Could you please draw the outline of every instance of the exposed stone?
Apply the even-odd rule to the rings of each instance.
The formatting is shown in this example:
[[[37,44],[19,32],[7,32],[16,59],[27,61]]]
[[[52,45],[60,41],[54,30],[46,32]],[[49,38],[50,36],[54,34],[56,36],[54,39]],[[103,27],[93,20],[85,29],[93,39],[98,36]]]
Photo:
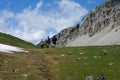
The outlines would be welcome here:
[[[103,55],[107,55],[108,53],[108,51],[104,49],[105,50],[102,50]]]
[[[30,65],[26,66],[29,67],[33,67]]]
[[[87,53],[86,52],[82,52],[79,54],[83,55]]]
[[[84,79],[87,80],[93,80],[93,76],[88,76]]]
[[[97,59],[98,57],[97,56],[93,56],[93,58]]]
[[[43,61],[43,59],[39,57],[35,57],[36,63],[42,63]]]
[[[105,77],[102,75],[101,75],[96,79],[99,80],[105,80]]]
[[[28,74],[23,74],[22,77],[27,78],[28,76]]]
[[[73,62],[77,62],[81,60],[79,58],[75,58],[74,60],[73,58]]]
[[[86,57],[83,57],[83,59],[87,59],[89,57],[84,56]]]
[[[115,63],[109,63],[110,67],[111,66]]]
[[[47,70],[46,66],[44,65],[41,66],[41,71],[45,73]]]
[[[4,61],[5,64],[9,63],[7,62],[9,61]]]
[[[84,65],[89,65],[89,63],[84,63]]]
[[[9,72],[5,69],[4,69],[0,71],[1,73],[5,73]]]
[[[12,69],[14,70],[11,72],[16,73],[20,72],[20,69]]]
[[[66,54],[63,54],[59,56],[63,57],[66,56],[64,55]]]

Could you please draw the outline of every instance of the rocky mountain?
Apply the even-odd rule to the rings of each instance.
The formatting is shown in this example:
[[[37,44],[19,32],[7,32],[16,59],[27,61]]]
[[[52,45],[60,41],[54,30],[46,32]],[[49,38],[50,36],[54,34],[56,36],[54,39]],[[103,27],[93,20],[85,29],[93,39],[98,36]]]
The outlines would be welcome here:
[[[98,45],[120,45],[120,0],[106,0],[104,3],[99,6],[98,6],[87,14],[82,20],[80,23],[81,24],[78,24],[72,27],[70,27],[61,31],[61,32],[54,36],[55,37],[57,38],[57,45],[60,46],[81,46]]]

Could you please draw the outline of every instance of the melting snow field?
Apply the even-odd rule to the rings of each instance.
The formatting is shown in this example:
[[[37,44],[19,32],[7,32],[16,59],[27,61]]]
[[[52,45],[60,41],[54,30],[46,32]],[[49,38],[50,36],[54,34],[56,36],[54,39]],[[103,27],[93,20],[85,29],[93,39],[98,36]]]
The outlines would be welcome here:
[[[17,47],[8,45],[2,44],[0,42],[0,52],[2,52],[12,53],[17,52],[29,52],[24,50],[24,49]]]

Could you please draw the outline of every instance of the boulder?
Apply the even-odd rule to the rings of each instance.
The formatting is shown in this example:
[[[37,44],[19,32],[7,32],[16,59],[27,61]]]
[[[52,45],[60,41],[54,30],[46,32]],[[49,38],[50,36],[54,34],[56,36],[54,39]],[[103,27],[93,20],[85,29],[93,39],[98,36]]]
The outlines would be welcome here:
[[[87,80],[94,80],[93,77],[94,76],[88,76],[84,79]]]

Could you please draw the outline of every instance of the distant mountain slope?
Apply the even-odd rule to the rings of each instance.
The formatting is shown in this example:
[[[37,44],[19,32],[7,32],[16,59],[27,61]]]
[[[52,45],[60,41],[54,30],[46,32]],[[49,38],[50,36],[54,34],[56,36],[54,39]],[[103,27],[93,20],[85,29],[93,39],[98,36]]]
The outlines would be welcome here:
[[[25,41],[11,35],[3,33],[0,32],[0,43],[1,43],[5,44],[19,47],[24,48],[36,48],[36,46],[31,43]]]
[[[58,34],[54,36],[56,37],[58,41],[57,42],[58,46],[81,46],[98,45],[120,45],[120,0],[106,0],[102,5],[98,6],[87,14],[82,20],[79,25],[74,26],[63,30]]]

